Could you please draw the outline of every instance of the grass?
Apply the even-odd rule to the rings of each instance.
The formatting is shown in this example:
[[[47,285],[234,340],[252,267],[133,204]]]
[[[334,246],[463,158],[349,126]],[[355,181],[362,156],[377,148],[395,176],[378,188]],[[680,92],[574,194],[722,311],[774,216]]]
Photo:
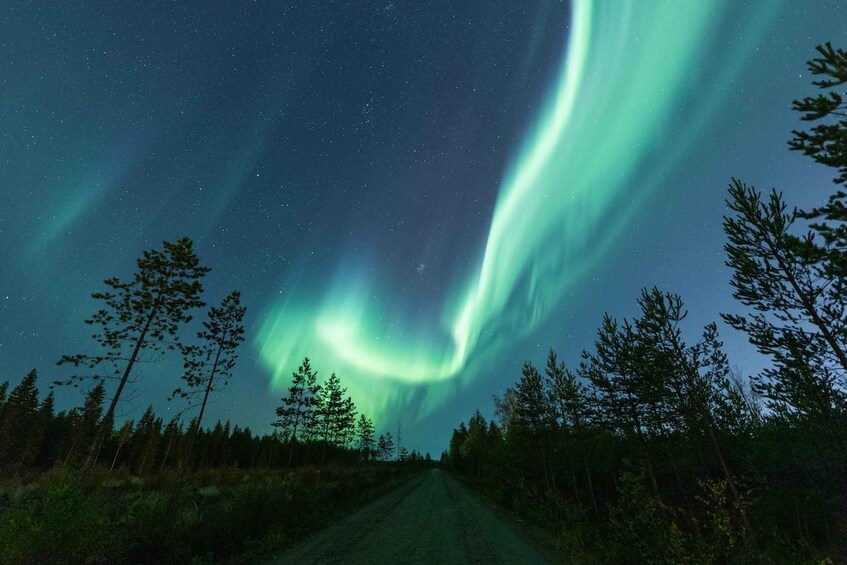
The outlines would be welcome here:
[[[325,469],[323,473],[313,468],[297,469],[287,482],[283,471],[224,469],[198,471],[179,483],[176,474],[168,471],[140,479],[123,471],[107,472],[99,470],[85,476],[71,470],[53,469],[32,482],[8,481],[0,484],[0,562],[9,563],[110,563],[118,561],[168,563],[243,562],[287,547],[321,527],[339,513],[352,508],[384,492],[414,470],[393,465]]]

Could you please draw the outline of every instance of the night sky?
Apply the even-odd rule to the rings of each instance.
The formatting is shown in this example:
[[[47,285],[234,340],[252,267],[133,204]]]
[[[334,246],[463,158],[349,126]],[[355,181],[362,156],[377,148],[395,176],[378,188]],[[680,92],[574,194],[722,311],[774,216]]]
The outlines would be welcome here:
[[[488,0],[484,2],[278,2],[10,3],[0,13],[0,377],[15,384],[31,367],[39,370],[42,388],[70,371],[54,365],[62,354],[97,351],[83,320],[97,307],[90,296],[108,276],[130,277],[140,251],[188,235],[211,272],[204,285],[210,305],[237,288],[248,308],[247,337],[233,381],[208,409],[209,419],[226,418],[264,434],[291,373],[306,355],[322,377],[334,371],[381,432],[402,425],[404,445],[436,454],[447,445],[450,430],[477,407],[490,416],[492,396],[517,380],[523,360],[541,363],[551,345],[572,365],[591,343],[603,312],[630,317],[641,287],[654,285],[683,294],[689,308],[691,331],[735,308],[724,261],[721,221],[727,184],[733,175],[762,188],[778,187],[799,207],[819,203],[832,189],[830,172],[785,148],[791,129],[801,126],[789,102],[812,92],[805,64],[819,42],[847,46],[847,11],[841,2],[550,2]],[[150,402],[166,417],[182,407],[163,400],[179,383],[179,358],[144,365],[118,414],[136,419]],[[732,361],[748,374],[763,365],[741,336],[720,325]],[[81,403],[80,390],[57,390],[60,409]]]

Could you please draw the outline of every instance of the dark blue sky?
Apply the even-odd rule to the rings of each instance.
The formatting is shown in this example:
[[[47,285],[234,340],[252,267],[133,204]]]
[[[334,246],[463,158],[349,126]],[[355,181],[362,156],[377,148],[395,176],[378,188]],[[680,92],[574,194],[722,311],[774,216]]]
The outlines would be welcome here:
[[[15,383],[33,366],[39,370],[42,386],[64,374],[54,363],[62,354],[94,350],[83,321],[96,307],[88,297],[110,275],[128,276],[140,251],[187,234],[212,272],[207,279],[207,302],[215,303],[231,289],[240,289],[248,309],[248,335],[234,381],[209,413],[267,432],[285,378],[305,354],[324,376],[335,370],[382,430],[402,421],[409,446],[437,452],[446,444],[450,429],[478,406],[490,414],[490,395],[515,382],[523,360],[541,361],[549,345],[573,362],[589,344],[603,312],[631,316],[640,287],[654,285],[681,293],[690,307],[692,330],[736,307],[730,296],[720,221],[726,184],[733,175],[763,188],[779,187],[800,207],[820,202],[831,188],[829,175],[785,146],[798,122],[789,101],[812,91],[804,65],[817,43],[847,44],[844,8],[837,2],[755,2],[696,9],[654,2],[622,3],[614,8],[556,2],[491,2],[485,4],[380,2],[266,3],[22,4],[7,7],[0,19],[0,378]],[[147,365],[119,413],[134,418],[151,402],[165,413],[164,396],[178,385],[178,359]],[[762,365],[741,337],[721,327],[733,362],[749,372]],[[564,103],[570,88],[573,96],[566,122],[556,131],[556,99]],[[520,185],[537,157],[542,167],[524,195]],[[60,391],[60,407],[80,402],[80,391]],[[557,136],[546,154],[543,141],[550,130]]]

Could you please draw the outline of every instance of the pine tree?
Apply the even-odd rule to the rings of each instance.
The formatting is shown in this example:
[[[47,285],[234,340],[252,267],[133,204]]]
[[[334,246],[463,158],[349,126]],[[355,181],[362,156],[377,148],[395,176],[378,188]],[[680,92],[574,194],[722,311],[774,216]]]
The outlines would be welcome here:
[[[813,75],[828,77],[812,83],[817,87],[827,92],[813,97],[807,97],[793,102],[794,110],[803,113],[802,120],[812,122],[833,118],[831,123],[820,123],[808,131],[793,131],[794,137],[789,143],[790,148],[810,156],[817,162],[838,169],[839,175],[834,180],[836,184],[847,185],[847,115],[847,99],[833,88],[847,83],[847,50],[833,48],[828,42],[815,48],[821,56],[808,61],[807,65]],[[835,220],[842,222],[847,220],[847,210],[844,205],[845,194],[837,194],[831,197],[828,206],[814,212],[813,217]],[[837,238],[844,242],[843,234]]]
[[[649,351],[652,366],[661,368],[658,377],[670,404],[672,412],[685,422],[688,432],[695,443],[701,433],[705,433],[715,453],[728,486],[741,511],[741,517],[746,530],[750,531],[750,524],[741,504],[741,499],[718,436],[719,431],[716,420],[717,405],[726,405],[729,399],[720,393],[727,390],[729,366],[717,337],[716,324],[709,324],[704,331],[704,340],[689,347],[683,339],[680,325],[687,315],[680,296],[670,293],[664,293],[655,287],[649,290],[643,289],[639,304],[643,313],[636,322],[639,338]]]
[[[374,431],[375,431],[373,423],[365,414],[360,414],[357,424],[356,429],[357,447],[361,455],[366,459],[370,459],[374,450]]]
[[[281,397],[282,403],[276,410],[277,420],[271,424],[280,429],[288,437],[289,449],[287,467],[290,471],[295,445],[298,439],[298,431],[302,430],[301,435],[308,435],[309,431],[315,426],[315,421],[321,387],[317,382],[317,373],[312,370],[309,359],[307,356],[296,372],[292,374],[292,383],[288,390],[288,397]]]
[[[118,402],[141,352],[156,353],[175,348],[178,341],[178,329],[181,324],[191,320],[190,311],[204,305],[201,299],[202,289],[201,280],[210,269],[201,266],[189,238],[183,238],[174,243],[164,242],[161,250],[146,250],[136,261],[137,270],[130,281],[126,282],[114,277],[103,281],[109,290],[92,294],[93,299],[103,302],[104,306],[85,322],[99,329],[93,337],[106,352],[99,355],[80,354],[63,356],[59,364],[68,364],[95,370],[102,365],[106,366],[106,373],[96,372],[92,375],[75,375],[59,384],[78,384],[82,379],[91,378],[99,380],[109,378],[119,381],[101,427],[90,449],[88,461],[92,462],[100,444],[110,431]]]
[[[797,211],[788,212],[783,197],[774,190],[765,201],[759,192],[735,179],[730,188],[729,208],[735,214],[724,218],[724,228],[729,240],[725,246],[728,256],[727,265],[733,269],[733,296],[753,311],[746,315],[724,314],[723,319],[736,329],[744,332],[760,352],[772,358],[773,365],[756,378],[756,389],[767,399],[771,410],[787,416],[795,415],[822,429],[844,454],[845,442],[842,422],[847,412],[847,395],[842,375],[847,371],[847,316],[838,269],[833,268],[827,252],[816,241],[812,232],[800,237],[791,234]]]
[[[344,400],[335,425],[337,429],[337,445],[346,446],[353,442],[356,435],[356,424],[357,408],[351,397],[347,396]]]
[[[650,440],[658,435],[668,415],[667,392],[661,385],[661,367],[653,365],[661,360],[649,355],[640,341],[637,330],[627,319],[620,323],[606,313],[603,319],[595,344],[595,354],[584,353],[580,373],[590,381],[595,392],[596,408],[601,424],[613,433],[629,438],[635,438],[640,446],[654,492],[659,490],[650,449]]]
[[[55,414],[55,399],[54,394],[51,390],[39,406],[36,422],[38,443],[30,446],[35,452],[33,458],[35,463],[42,469],[49,467],[52,462],[56,459],[58,452],[60,439],[55,433],[56,429]]]
[[[210,393],[225,386],[230,378],[238,357],[236,351],[244,339],[244,330],[242,321],[247,309],[240,304],[240,292],[234,291],[223,299],[220,307],[212,307],[208,314],[208,319],[203,322],[204,329],[197,334],[201,344],[183,346],[185,372],[183,377],[189,390],[176,389],[172,395],[188,398],[198,393],[202,394],[200,411],[195,421],[195,427],[190,431],[189,441],[185,456],[189,457],[197,431],[201,424]]]
[[[381,459],[387,461],[391,460],[394,452],[394,441],[391,432],[387,432],[379,436],[377,448]]]
[[[452,466],[457,469],[462,469],[464,464],[462,448],[469,434],[467,427],[464,422],[461,422],[459,427],[453,429],[449,446],[449,458]]]
[[[477,408],[469,420],[467,436],[462,443],[460,449],[461,455],[463,460],[469,462],[473,467],[474,472],[478,477],[481,475],[483,458],[485,454],[488,441],[488,423]]]
[[[526,447],[525,457],[524,466],[527,471],[541,468],[547,488],[554,487],[555,479],[552,474],[547,445],[550,438],[554,422],[553,414],[541,375],[532,363],[526,361],[522,368],[522,375],[515,388],[515,404],[509,428],[509,441]]]
[[[847,312],[843,298],[847,293],[847,193],[840,189],[831,194],[826,205],[807,212],[789,211],[781,195],[774,191],[766,198],[753,188],[733,179],[729,203],[734,216],[724,218],[724,228],[729,239],[727,264],[733,269],[734,296],[755,312],[746,316],[724,315],[725,320],[737,329],[746,332],[750,340],[760,351],[773,359],[775,366],[757,377],[756,388],[768,401],[771,409],[786,418],[798,417],[820,429],[843,455],[847,450],[844,429],[847,410]],[[794,101],[794,109],[802,114],[801,120],[818,123],[807,131],[795,130],[789,147],[813,158],[816,162],[836,169],[835,185],[847,185],[847,102],[835,88],[847,82],[847,52],[828,43],[817,46],[818,56],[807,63],[811,73],[822,78],[812,83],[824,92]],[[812,220],[811,231],[795,236],[797,218]]]
[[[340,380],[333,372],[322,386],[317,396],[318,399],[315,412],[317,422],[316,426],[319,436],[324,443],[324,453],[327,445],[345,445],[354,428],[356,412],[355,405],[348,395],[345,399],[346,388],[342,387]]]
[[[548,353],[547,365],[545,372],[548,401],[557,424],[560,440],[566,444],[564,447],[568,454],[568,459],[575,500],[580,498],[573,453],[577,452],[580,459],[588,482],[590,498],[595,515],[599,512],[594,490],[592,474],[588,460],[586,431],[593,414],[589,392],[572,371],[558,361],[556,352],[551,348]]]

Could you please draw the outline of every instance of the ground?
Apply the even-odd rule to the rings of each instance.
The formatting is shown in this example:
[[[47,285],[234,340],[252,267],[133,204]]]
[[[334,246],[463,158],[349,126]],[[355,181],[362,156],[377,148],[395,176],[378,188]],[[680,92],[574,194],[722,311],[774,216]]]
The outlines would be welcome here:
[[[443,471],[431,470],[408,481],[396,489],[311,537],[285,554],[271,561],[276,564],[337,563],[354,564],[363,563],[543,563],[547,560],[514,527],[467,491],[465,487]]]

